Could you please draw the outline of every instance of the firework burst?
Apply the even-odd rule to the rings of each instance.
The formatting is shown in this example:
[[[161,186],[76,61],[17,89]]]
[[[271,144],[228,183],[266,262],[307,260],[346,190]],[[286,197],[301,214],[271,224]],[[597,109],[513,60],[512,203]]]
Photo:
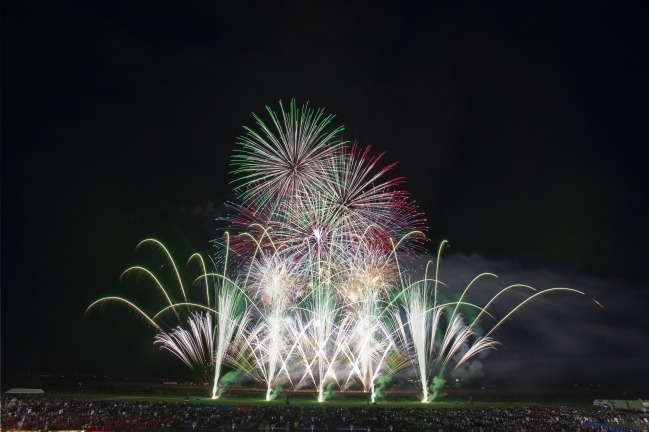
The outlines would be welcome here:
[[[277,204],[293,197],[295,191],[314,190],[326,175],[324,169],[325,163],[343,142],[338,136],[344,128],[327,129],[333,119],[333,115],[325,115],[323,110],[314,110],[305,105],[299,109],[293,100],[287,113],[280,101],[280,116],[269,107],[266,108],[272,122],[268,123],[254,115],[259,132],[246,126],[244,135],[240,136],[237,141],[239,145],[232,157],[233,172],[238,178],[236,190],[245,204],[260,208],[267,208],[272,212]]]
[[[370,148],[348,143],[339,136],[343,128],[330,126],[334,117],[304,105],[299,109],[293,100],[286,112],[281,102],[279,114],[267,107],[270,122],[254,116],[257,129],[245,127],[232,158],[238,203],[230,203],[232,214],[229,220],[236,235],[225,234],[215,272],[208,273],[203,258],[195,253],[189,261],[198,263],[201,271],[192,284],[205,287],[200,301],[192,302],[169,251],[158,240],[147,239],[140,245],[152,245],[163,254],[173,273],[175,297],[164,286],[153,271],[139,265],[125,270],[125,275],[135,274],[152,281],[165,306],[151,314],[122,297],[107,297],[94,302],[88,309],[115,302],[130,307],[156,329],[155,344],[178,357],[185,365],[212,377],[212,397],[219,396],[222,365],[233,367],[246,379],[264,386],[267,401],[274,397],[277,387],[311,388],[323,402],[328,388],[364,390],[374,399],[384,378],[412,369],[418,375],[423,403],[435,397],[428,392],[434,377],[458,367],[483,351],[495,349],[498,344],[491,336],[509,317],[538,296],[557,291],[578,292],[565,287],[534,292],[498,320],[491,308],[495,301],[512,289],[534,290],[526,285],[513,285],[500,290],[484,307],[468,301],[468,291],[489,274],[479,275],[467,285],[455,301],[439,301],[439,260],[445,241],[441,245],[435,262],[427,265],[423,279],[415,279],[415,271],[404,265],[403,258],[416,259],[424,243],[424,219],[407,192],[399,189],[404,179],[388,177],[395,164],[383,164],[384,155],[372,156]],[[495,323],[484,335],[478,331],[478,324],[485,316]],[[170,328],[162,318],[172,316],[177,324]],[[435,276],[428,278],[428,268],[435,263]]]

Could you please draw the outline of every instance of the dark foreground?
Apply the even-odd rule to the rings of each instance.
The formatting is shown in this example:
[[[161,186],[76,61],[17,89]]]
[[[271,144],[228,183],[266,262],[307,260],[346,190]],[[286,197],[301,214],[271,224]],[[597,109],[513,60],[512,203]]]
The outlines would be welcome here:
[[[53,430],[142,431],[324,431],[477,431],[598,431],[602,430],[629,431],[649,430],[649,415],[641,413],[606,412],[593,408],[559,406],[553,407],[480,408],[476,407],[449,408],[361,407],[239,406],[226,406],[186,403],[58,399],[15,399],[3,397],[1,413],[1,430]]]

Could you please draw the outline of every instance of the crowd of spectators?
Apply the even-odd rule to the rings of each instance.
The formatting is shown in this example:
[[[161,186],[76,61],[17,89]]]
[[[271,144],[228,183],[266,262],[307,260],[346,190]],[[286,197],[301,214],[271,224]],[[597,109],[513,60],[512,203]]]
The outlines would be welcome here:
[[[611,413],[592,408],[585,409],[566,407],[528,407],[524,408],[436,408],[430,409],[408,408],[385,408],[381,409],[363,408],[331,409],[330,413],[337,430],[344,430],[347,423],[353,423],[353,430],[366,430],[368,426],[374,431],[469,431],[473,432],[510,431],[599,431],[603,425],[612,425],[622,432],[627,425],[636,425],[642,430],[649,429],[649,416],[635,413]],[[635,430],[627,427],[628,431]]]
[[[649,430],[649,415],[642,413],[620,412],[607,412],[594,408],[554,407],[495,408],[464,407],[459,408],[396,408],[375,406],[342,408],[334,407],[264,406],[239,406],[233,407],[184,403],[156,403],[86,400],[30,399],[2,398],[1,419],[2,430],[56,430],[193,431],[384,431],[388,432],[411,431],[465,431],[469,432],[514,431],[593,431],[610,430],[625,432]]]

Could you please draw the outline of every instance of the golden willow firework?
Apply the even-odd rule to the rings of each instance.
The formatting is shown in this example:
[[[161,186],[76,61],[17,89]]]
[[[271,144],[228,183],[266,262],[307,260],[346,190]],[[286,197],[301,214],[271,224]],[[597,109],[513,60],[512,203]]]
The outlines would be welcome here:
[[[416,273],[406,265],[417,260],[425,242],[424,220],[408,193],[398,188],[404,179],[388,177],[395,164],[382,165],[383,154],[373,157],[370,148],[346,142],[340,135],[344,128],[330,126],[334,116],[291,102],[287,112],[281,104],[279,114],[267,107],[270,123],[255,115],[256,129],[246,127],[231,160],[238,202],[230,203],[231,232],[219,243],[213,272],[208,272],[201,256],[195,253],[189,261],[198,263],[200,270],[190,286],[198,287],[200,301],[192,302],[170,253],[159,241],[150,239],[141,242],[161,250],[172,271],[176,295],[162,285],[155,272],[140,266],[127,269],[124,274],[138,274],[152,282],[165,306],[150,313],[123,297],[100,298],[87,309],[111,303],[126,304],[158,331],[153,342],[199,373],[203,381],[209,376],[214,399],[226,388],[221,372],[224,365],[239,371],[243,382],[252,381],[265,386],[267,401],[274,397],[277,388],[312,389],[323,402],[331,389],[367,391],[373,400],[386,377],[414,372],[418,378],[423,403],[435,398],[434,378],[442,379],[445,371],[455,369],[482,352],[498,346],[491,335],[514,313],[537,296],[554,291],[577,291],[567,288],[552,288],[539,292],[525,285],[513,285],[498,292],[486,305],[480,306],[467,301],[467,292],[482,278],[496,275],[482,274],[475,278],[454,301],[440,301],[438,276],[440,249],[435,264],[435,277],[428,277],[428,264],[424,277],[412,282]],[[493,317],[493,302],[513,289],[533,291],[529,296],[501,317]],[[481,336],[478,324],[487,316],[494,325]]]

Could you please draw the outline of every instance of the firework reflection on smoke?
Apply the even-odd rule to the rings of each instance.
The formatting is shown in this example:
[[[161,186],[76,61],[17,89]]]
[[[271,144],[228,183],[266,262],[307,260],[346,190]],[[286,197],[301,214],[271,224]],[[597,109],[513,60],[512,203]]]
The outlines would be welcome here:
[[[138,273],[154,282],[166,305],[152,316],[128,300],[117,297],[101,298],[88,308],[113,302],[127,305],[159,331],[154,342],[194,369],[211,371],[213,398],[218,396],[222,365],[232,367],[246,379],[265,385],[267,401],[275,397],[278,388],[312,388],[322,402],[332,388],[366,390],[373,401],[392,376],[413,367],[421,382],[422,402],[428,402],[436,394],[446,367],[457,368],[482,351],[494,349],[497,344],[490,335],[527,302],[550,291],[575,291],[560,287],[534,293],[509,311],[482,337],[476,327],[482,318],[496,319],[489,307],[511,288],[533,289],[519,284],[500,290],[484,307],[467,301],[467,293],[481,278],[496,275],[481,274],[466,286],[456,301],[439,302],[439,260],[445,241],[441,243],[435,264],[435,277],[429,280],[427,264],[424,279],[411,281],[415,272],[404,264],[416,261],[424,240],[424,220],[406,191],[396,189],[404,180],[387,178],[395,164],[381,165],[383,155],[371,156],[370,148],[348,143],[338,136],[343,127],[328,129],[333,116],[291,102],[289,109],[278,114],[268,107],[270,123],[255,116],[258,131],[246,127],[231,161],[236,178],[237,203],[229,203],[232,214],[228,219],[236,236],[225,235],[215,267],[222,271],[207,273],[203,259],[197,253],[189,260],[200,263],[202,272],[193,283],[205,285],[204,302],[189,302],[180,274],[167,249],[157,240],[147,239],[141,244],[151,244],[163,252],[171,266],[180,296],[176,301],[151,270],[135,266],[124,273]],[[167,328],[162,318],[171,314],[183,327]]]

